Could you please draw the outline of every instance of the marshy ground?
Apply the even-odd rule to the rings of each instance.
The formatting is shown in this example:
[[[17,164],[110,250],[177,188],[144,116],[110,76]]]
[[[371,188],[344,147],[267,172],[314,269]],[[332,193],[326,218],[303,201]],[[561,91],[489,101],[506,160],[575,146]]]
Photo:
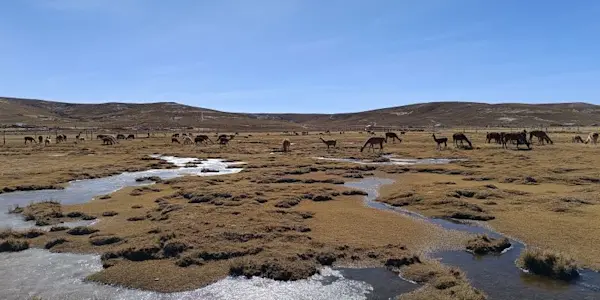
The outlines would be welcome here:
[[[368,165],[314,159],[316,157],[353,158],[383,161],[378,152],[358,151],[368,135],[355,133],[324,135],[325,139],[337,139],[337,148],[328,150],[317,134],[306,136],[284,136],[278,133],[240,134],[226,147],[172,145],[169,137],[143,138],[106,147],[96,140],[78,144],[22,145],[23,136],[9,137],[6,146],[0,148],[0,190],[5,191],[60,187],[70,180],[100,177],[123,172],[175,166],[148,156],[156,153],[183,157],[220,158],[245,162],[244,170],[237,174],[204,177],[190,176],[167,180],[148,186],[126,188],[84,204],[60,205],[60,199],[23,208],[19,213],[44,225],[57,225],[56,230],[39,235],[4,234],[4,241],[25,240],[33,247],[47,248],[54,252],[101,253],[105,269],[89,278],[102,282],[160,291],[179,291],[201,287],[230,274],[250,276],[256,275],[283,280],[305,279],[324,265],[361,266],[387,266],[418,282],[427,283],[423,289],[402,298],[427,299],[434,294],[441,299],[483,299],[484,295],[471,288],[461,272],[428,259],[426,253],[442,249],[463,249],[474,236],[449,230],[405,216],[364,206],[361,193],[344,187],[342,183],[372,176],[391,178],[396,182],[381,187],[379,201],[431,216],[480,221],[507,235],[523,240],[528,245],[565,253],[584,266],[600,270],[600,200],[598,196],[600,179],[598,147],[570,143],[573,134],[553,134],[554,145],[534,146],[532,151],[507,150],[496,144],[485,144],[485,132],[467,134],[476,149],[462,151],[451,146],[439,152],[430,134],[407,132],[402,142],[384,144],[384,153],[400,158],[462,158],[467,160],[443,165]],[[60,222],[94,218],[99,220],[93,227],[68,230],[58,227]],[[291,153],[279,152],[283,138],[291,139]]]

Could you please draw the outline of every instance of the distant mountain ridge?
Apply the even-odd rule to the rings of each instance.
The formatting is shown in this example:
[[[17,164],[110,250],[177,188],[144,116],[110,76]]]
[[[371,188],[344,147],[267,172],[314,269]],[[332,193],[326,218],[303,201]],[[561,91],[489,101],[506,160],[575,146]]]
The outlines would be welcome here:
[[[587,126],[600,124],[600,106],[586,103],[525,104],[515,103],[492,104],[469,102],[437,102],[414,104],[353,113],[323,114],[269,113],[232,113],[180,104],[173,102],[162,102],[142,104],[124,103],[79,104],[40,100],[0,97],[0,123],[4,126],[13,126],[18,123],[36,126],[101,127],[173,128],[180,127],[204,127],[216,130],[308,130],[312,129],[323,130],[328,128],[337,129],[358,129],[368,125],[403,127],[411,126],[416,127],[442,126],[446,127],[463,126],[496,126],[519,127],[542,126]]]

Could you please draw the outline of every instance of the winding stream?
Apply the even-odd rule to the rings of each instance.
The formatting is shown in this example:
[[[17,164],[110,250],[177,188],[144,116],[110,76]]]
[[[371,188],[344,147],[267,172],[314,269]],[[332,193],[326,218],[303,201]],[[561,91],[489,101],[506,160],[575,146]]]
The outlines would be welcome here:
[[[443,263],[458,267],[465,272],[474,286],[489,295],[491,299],[570,299],[585,300],[600,299],[600,273],[589,270],[580,270],[581,278],[573,283],[567,283],[527,273],[516,267],[515,262],[525,245],[519,241],[511,239],[512,247],[500,255],[477,256],[465,251],[447,251],[435,253],[431,256],[440,258]],[[362,190],[368,193],[364,200],[366,205],[373,208],[392,211],[415,218],[436,224],[446,229],[481,234],[486,234],[493,237],[501,237],[501,234],[481,226],[452,222],[444,219],[428,218],[416,213],[375,201],[378,195],[378,189],[383,185],[393,183],[393,180],[381,178],[366,178],[356,182],[345,183],[346,186]]]
[[[399,294],[411,291],[419,287],[382,268],[351,269],[341,268],[337,269],[325,268],[309,279],[292,282],[282,282],[261,278],[248,279],[228,277],[204,288],[178,293],[159,293],[98,284],[84,281],[85,277],[102,269],[99,256],[64,253],[53,253],[40,249],[31,249],[21,252],[0,254],[0,299],[28,299],[36,295],[45,299],[136,299],[156,300],[185,299],[389,299]],[[474,286],[484,291],[493,299],[600,299],[600,274],[586,270],[582,270],[582,278],[574,284],[568,284],[528,274],[515,267],[514,262],[525,245],[512,239],[513,247],[501,255],[478,257],[464,251],[446,251],[432,254],[446,264],[457,266],[466,272]],[[220,160],[199,161],[193,158],[159,157],[180,167],[176,169],[159,170],[125,173],[109,177],[71,182],[65,189],[19,192],[0,194],[0,204],[6,208],[0,212],[0,227],[25,228],[33,227],[33,222],[23,222],[19,216],[5,213],[13,205],[24,206],[32,202],[48,200],[58,200],[64,204],[84,203],[98,196],[111,193],[124,187],[150,184],[136,181],[139,177],[156,176],[166,179],[186,175],[212,176],[240,172],[242,168],[231,168],[235,163],[226,163]],[[366,191],[365,204],[371,208],[394,211],[415,218],[434,223],[447,229],[487,234],[496,237],[501,235],[483,227],[456,223],[445,220],[428,218],[413,212],[397,208],[375,201],[380,185],[393,183],[390,179],[366,178],[344,185]],[[219,172],[204,173],[200,171],[205,167]],[[197,163],[197,167],[183,167],[190,162]]]

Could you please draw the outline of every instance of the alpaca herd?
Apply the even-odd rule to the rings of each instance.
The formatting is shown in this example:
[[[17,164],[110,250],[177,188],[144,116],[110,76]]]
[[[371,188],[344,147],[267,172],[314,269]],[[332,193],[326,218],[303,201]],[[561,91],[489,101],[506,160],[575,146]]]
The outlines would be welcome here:
[[[511,144],[515,145],[518,150],[522,144],[531,150],[534,138],[536,138],[539,145],[550,144],[554,144],[554,142],[545,131],[535,130],[528,132],[524,130],[520,132],[487,132],[485,141],[489,144],[493,142],[500,145],[507,150]],[[194,145],[206,145],[217,144],[225,148],[238,135],[237,131],[234,135],[220,134],[215,134],[216,139],[215,143],[207,134],[177,133],[171,135],[171,144]],[[370,148],[374,152],[377,147],[380,152],[383,151],[384,143],[388,143],[391,138],[392,143],[398,142],[402,144],[403,140],[399,135],[394,132],[385,132],[383,136],[374,136],[368,137],[360,149],[362,153],[366,148]],[[136,136],[133,134],[118,134],[114,135],[108,134],[97,134],[96,139],[102,140],[102,145],[118,145],[120,140],[135,140]],[[474,149],[473,145],[471,141],[464,133],[459,132],[452,135],[452,141],[455,148]],[[52,143],[52,136],[24,136],[24,144],[41,144],[47,146]],[[597,145],[600,133],[592,132],[584,139],[578,134],[571,139],[572,143],[592,144]],[[441,150],[448,147],[448,138],[431,133],[437,150]],[[327,150],[338,148],[339,144],[336,139],[325,139],[319,136],[319,140],[327,147]],[[289,152],[292,144],[289,139],[284,139],[281,144],[281,152]],[[67,142],[68,138],[66,134],[56,134],[55,139],[57,144]],[[81,132],[75,136],[75,143],[84,142],[85,140]],[[372,136],[377,134],[373,131],[368,131]],[[302,135],[308,135],[308,132],[301,132]],[[403,130],[400,134],[404,136],[405,132]],[[332,133],[330,131],[326,131],[327,135]],[[342,130],[339,134],[345,134]],[[246,138],[251,137],[251,135],[243,137]]]

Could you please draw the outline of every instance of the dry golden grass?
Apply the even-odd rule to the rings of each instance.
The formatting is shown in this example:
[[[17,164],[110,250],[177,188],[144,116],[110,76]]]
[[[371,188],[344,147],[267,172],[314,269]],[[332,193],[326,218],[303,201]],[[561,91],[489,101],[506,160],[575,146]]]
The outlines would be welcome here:
[[[241,270],[252,275],[261,265],[270,271],[261,275],[279,278],[281,268],[294,270],[301,277],[320,265],[331,264],[383,266],[389,260],[444,248],[463,248],[468,236],[401,215],[365,207],[360,195],[344,195],[345,188],[338,183],[372,175],[393,178],[396,182],[381,189],[380,200],[433,216],[485,219],[497,230],[519,238],[530,244],[558,250],[569,254],[585,265],[598,268],[600,264],[599,242],[600,208],[595,183],[600,177],[594,166],[599,163],[594,146],[570,144],[570,135],[551,136],[555,145],[535,147],[533,151],[502,150],[500,145],[484,144],[485,133],[467,134],[476,150],[457,150],[453,146],[438,152],[429,133],[406,133],[402,143],[385,144],[384,152],[403,158],[464,158],[468,161],[446,165],[398,166],[369,166],[313,159],[317,156],[344,158],[378,159],[379,153],[358,152],[367,135],[357,133],[333,134],[324,138],[337,140],[337,148],[328,150],[317,135],[298,136],[255,134],[236,137],[227,147],[170,145],[170,138],[155,138],[124,141],[114,146],[102,146],[100,141],[90,141],[80,144],[54,144],[47,147],[22,145],[22,137],[10,137],[8,146],[0,148],[2,163],[7,166],[0,180],[0,186],[15,187],[22,185],[61,184],[73,178],[89,178],[128,170],[170,166],[146,158],[150,154],[157,153],[187,157],[236,159],[248,163],[240,174],[212,177],[186,177],[165,181],[148,188],[128,188],[115,192],[109,197],[77,205],[59,206],[63,216],[76,212],[101,219],[95,226],[99,231],[88,235],[72,235],[64,231],[54,231],[30,240],[32,246],[41,247],[58,239],[67,240],[51,246],[52,251],[62,251],[104,254],[105,270],[92,276],[93,280],[161,291],[176,291],[199,287]],[[460,283],[448,288],[424,288],[410,297],[437,294],[442,300],[450,289],[465,299],[480,299],[461,276],[449,274]],[[283,138],[291,139],[291,153],[280,153]],[[51,223],[58,220],[42,208],[40,213]]]

